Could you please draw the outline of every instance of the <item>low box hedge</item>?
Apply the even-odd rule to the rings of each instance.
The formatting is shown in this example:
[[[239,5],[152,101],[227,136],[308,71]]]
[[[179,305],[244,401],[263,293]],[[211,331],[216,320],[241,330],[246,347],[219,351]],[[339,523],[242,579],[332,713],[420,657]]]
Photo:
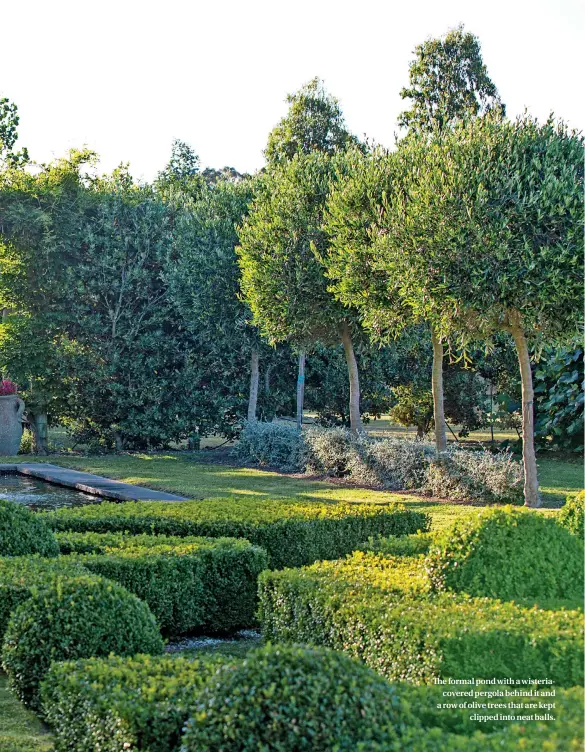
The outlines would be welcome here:
[[[48,559],[37,556],[24,556],[22,557],[0,558],[0,642],[3,637],[11,614],[18,606],[40,588],[51,584],[57,579],[64,576],[90,575],[89,571],[84,569],[81,564],[65,558],[54,558]]]
[[[91,574],[75,576],[65,575],[34,592],[13,611],[5,631],[2,649],[2,666],[8,675],[10,686],[24,704],[39,709],[39,688],[52,662],[113,654],[127,656],[139,653],[162,654],[164,645],[157,623],[147,604],[118,584]]]
[[[333,559],[351,552],[371,537],[409,534],[429,530],[431,518],[426,514],[409,510],[401,505],[390,504],[342,503],[304,503],[282,500],[259,501],[254,499],[228,498],[197,501],[175,502],[144,502],[104,503],[75,508],[65,508],[41,515],[54,530],[89,531],[106,533],[117,532],[165,534],[175,536],[231,537],[244,538],[268,551],[272,568],[299,566],[323,559]]]
[[[435,677],[548,677],[560,686],[575,686],[583,683],[583,650],[582,613],[578,611],[549,611],[460,594],[432,594],[424,570],[424,559],[388,559],[372,554],[357,553],[340,562],[321,562],[306,568],[263,573],[260,578],[260,614],[265,637],[270,640],[324,645],[341,650],[362,661],[390,679],[429,683]]]
[[[585,492],[581,491],[577,493],[569,494],[566,498],[566,502],[557,515],[557,520],[559,524],[567,529],[583,541],[584,533],[585,501]]]
[[[187,657],[138,655],[130,658],[111,657],[106,659],[93,659],[53,664],[41,688],[43,712],[56,737],[56,750],[85,752],[98,749],[102,752],[119,752],[123,750],[141,750],[151,752],[169,752],[177,748],[183,727],[188,719],[200,691],[210,677],[228,660],[233,663],[235,659],[218,656]]]
[[[431,549],[427,561],[429,576],[436,590],[446,589],[481,597],[492,597],[506,599],[577,599],[582,602],[584,590],[584,556],[583,541],[555,521],[529,510],[506,507],[485,510],[476,516],[458,519],[452,527],[439,537]]]
[[[385,749],[402,749],[399,738],[409,722],[415,724],[416,720],[403,704],[393,686],[367,667],[338,652],[321,648],[306,649],[295,646],[270,645],[250,652],[240,664],[220,669],[204,688],[193,709],[193,718],[188,722],[182,739],[181,752],[226,752],[230,750],[274,750],[294,752],[354,752],[358,743],[385,743]]]
[[[58,535],[60,544],[67,550],[77,549],[92,553],[72,554],[67,558],[78,562],[90,571],[116,581],[150,605],[163,633],[178,634],[203,629],[209,632],[226,632],[255,625],[258,574],[269,565],[266,551],[242,539],[212,538],[186,538],[150,535],[128,536],[120,534],[71,533]]]
[[[24,506],[5,500],[0,499],[0,556],[3,557],[36,554],[49,557],[58,555],[59,549],[52,532],[41,517]]]

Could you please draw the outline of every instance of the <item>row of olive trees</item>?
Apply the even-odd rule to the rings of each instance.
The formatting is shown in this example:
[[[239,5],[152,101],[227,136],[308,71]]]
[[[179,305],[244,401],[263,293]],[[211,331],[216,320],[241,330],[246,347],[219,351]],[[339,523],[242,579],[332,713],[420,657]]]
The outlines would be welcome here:
[[[313,82],[291,98],[291,110],[274,134],[288,137],[287,148],[267,149],[270,162],[239,235],[242,288],[261,332],[272,341],[289,341],[302,351],[314,343],[342,340],[346,354],[350,385],[351,429],[360,431],[359,378],[352,343],[365,332],[378,341],[390,342],[407,326],[424,320],[431,330],[434,358],[432,380],[437,451],[446,448],[446,428],[443,406],[443,351],[446,340],[464,349],[473,340],[488,340],[500,331],[509,332],[516,346],[521,375],[526,505],[539,506],[533,420],[533,398],[529,344],[562,342],[574,336],[580,314],[583,199],[582,138],[550,120],[542,126],[528,116],[510,123],[481,61],[477,40],[460,29],[420,47],[411,71],[411,89],[402,92],[415,103],[401,118],[409,132],[392,153],[359,145],[345,130],[338,104]]]

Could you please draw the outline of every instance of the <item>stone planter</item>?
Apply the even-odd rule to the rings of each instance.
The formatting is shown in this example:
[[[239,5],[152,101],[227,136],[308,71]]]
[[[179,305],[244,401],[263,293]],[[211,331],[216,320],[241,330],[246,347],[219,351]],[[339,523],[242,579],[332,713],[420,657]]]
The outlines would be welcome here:
[[[19,451],[22,434],[22,417],[25,407],[24,401],[14,394],[12,395],[0,396],[0,456],[15,456]]]

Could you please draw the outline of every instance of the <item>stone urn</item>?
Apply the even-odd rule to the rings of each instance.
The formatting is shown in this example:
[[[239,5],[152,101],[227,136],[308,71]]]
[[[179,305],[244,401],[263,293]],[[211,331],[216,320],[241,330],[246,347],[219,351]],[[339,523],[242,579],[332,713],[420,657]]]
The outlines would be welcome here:
[[[22,418],[25,407],[25,402],[15,394],[0,396],[0,456],[14,456],[18,453],[20,446],[23,428],[22,427]]]

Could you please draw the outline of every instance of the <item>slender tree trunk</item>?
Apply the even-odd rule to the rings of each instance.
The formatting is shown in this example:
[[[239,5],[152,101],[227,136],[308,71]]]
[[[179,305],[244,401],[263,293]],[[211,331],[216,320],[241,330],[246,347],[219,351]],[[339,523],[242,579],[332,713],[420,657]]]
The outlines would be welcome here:
[[[270,394],[270,378],[273,366],[272,365],[268,365],[264,374],[264,391],[267,398]]]
[[[443,345],[433,328],[431,328],[431,333],[433,349],[432,380],[432,387],[434,414],[435,432],[435,440],[437,453],[444,452],[447,448],[446,425],[444,410],[443,377]]]
[[[534,396],[529,351],[523,328],[517,313],[509,330],[514,340],[517,351],[520,369],[522,390],[522,436],[524,476],[524,490],[525,506],[535,508],[540,507],[541,501],[539,492],[536,456],[534,442],[534,417],[533,408]]]
[[[33,449],[34,453],[44,456],[49,455],[48,446],[48,423],[47,414],[43,413],[35,414],[29,411],[29,420],[33,434]]]
[[[302,429],[305,380],[305,364],[306,356],[305,351],[300,351],[298,358],[297,398],[297,428]]]
[[[341,336],[345,354],[348,369],[350,392],[349,406],[350,422],[351,432],[358,433],[362,431],[362,427],[360,409],[360,397],[359,374],[348,323],[344,322]]]
[[[259,377],[259,356],[258,351],[255,347],[251,353],[251,364],[250,385],[249,400],[247,418],[249,422],[256,422],[256,414],[258,393]]]

